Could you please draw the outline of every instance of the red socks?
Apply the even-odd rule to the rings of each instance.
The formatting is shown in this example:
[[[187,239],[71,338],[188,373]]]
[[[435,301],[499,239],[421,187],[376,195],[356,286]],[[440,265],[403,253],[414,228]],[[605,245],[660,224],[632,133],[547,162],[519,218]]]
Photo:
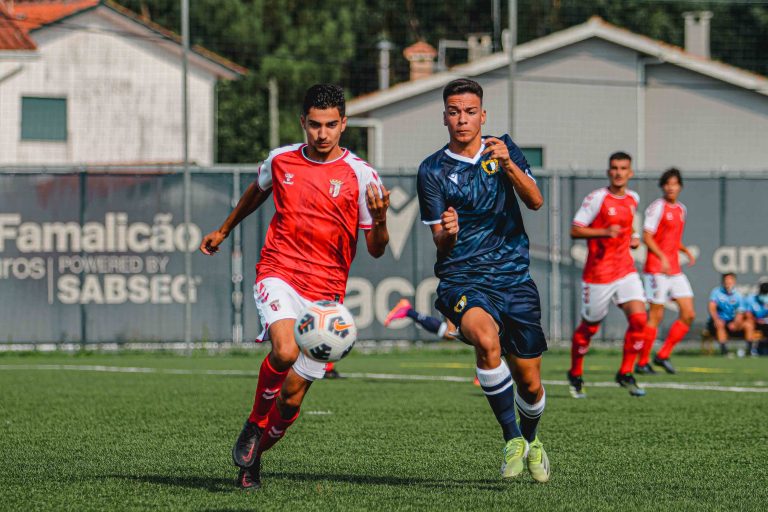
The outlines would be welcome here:
[[[270,364],[268,355],[263,361],[258,374],[258,380],[253,407],[248,422],[255,423],[261,428],[265,428],[267,421],[267,416],[270,411],[288,373],[288,370],[281,372],[276,371]]]
[[[657,354],[657,357],[661,359],[668,359],[675,345],[685,337],[690,327],[682,321],[676,320],[672,325],[665,341],[661,349]]]
[[[638,365],[643,366],[649,363],[650,357],[651,352],[657,335],[657,327],[646,326],[645,331],[645,338],[643,348],[639,356],[637,363]]]
[[[623,356],[619,373],[623,374],[632,373],[634,364],[638,354],[643,349],[645,342],[646,312],[630,314],[628,320],[629,326],[625,334]]]
[[[278,408],[276,405],[271,408],[267,417],[266,426],[263,433],[256,453],[259,455],[270,448],[284,436],[287,429],[298,418],[299,414],[298,410],[291,418],[287,419],[282,418]]]
[[[591,338],[595,335],[599,328],[599,324],[588,324],[582,320],[573,335],[571,351],[571,364],[570,373],[574,376],[581,376],[583,373],[583,360],[588,351]]]

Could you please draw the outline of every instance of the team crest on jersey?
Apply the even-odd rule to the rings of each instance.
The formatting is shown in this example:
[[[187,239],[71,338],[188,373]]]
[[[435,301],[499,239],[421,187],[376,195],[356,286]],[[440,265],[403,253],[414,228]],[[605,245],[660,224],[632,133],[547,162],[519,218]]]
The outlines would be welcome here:
[[[330,182],[330,187],[329,192],[332,198],[333,197],[338,197],[343,181],[341,180],[331,179]]]
[[[610,216],[614,216],[616,215],[616,211],[615,207],[609,207],[608,210],[608,215]]]
[[[498,172],[499,168],[498,160],[494,159],[490,159],[492,160],[482,161],[481,163],[483,171],[488,175],[492,175]]]
[[[276,312],[279,311],[280,307],[279,299],[275,299],[277,300],[272,301],[269,305],[272,310]]]
[[[283,180],[283,184],[290,185],[294,184],[293,177],[294,179],[294,174],[290,173],[285,173],[285,179]]]
[[[465,309],[467,305],[467,299],[465,295],[463,295],[454,307],[454,311],[458,313],[462,312]]]

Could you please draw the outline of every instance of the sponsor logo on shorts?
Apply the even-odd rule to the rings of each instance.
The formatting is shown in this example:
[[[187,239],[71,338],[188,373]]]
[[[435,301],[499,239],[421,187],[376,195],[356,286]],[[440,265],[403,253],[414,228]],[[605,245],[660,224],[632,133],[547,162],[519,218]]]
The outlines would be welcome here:
[[[272,301],[269,305],[272,310],[276,312],[279,311],[281,306],[280,307],[279,299],[275,299],[277,300]]]
[[[462,312],[465,309],[467,305],[467,299],[465,295],[463,295],[454,307],[454,311],[458,313]]]

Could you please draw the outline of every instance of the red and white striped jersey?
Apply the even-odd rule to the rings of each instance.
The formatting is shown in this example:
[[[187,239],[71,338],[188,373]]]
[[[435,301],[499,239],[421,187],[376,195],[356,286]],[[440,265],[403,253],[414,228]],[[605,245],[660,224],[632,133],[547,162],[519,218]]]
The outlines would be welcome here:
[[[588,255],[583,274],[583,281],[587,283],[600,284],[610,283],[636,271],[630,251],[631,239],[633,235],[633,218],[639,203],[639,197],[636,192],[629,190],[622,197],[611,194],[607,188],[601,188],[587,195],[572,221],[572,225],[595,228],[606,228],[612,225],[621,226],[621,233],[615,238],[604,237],[587,239]]]
[[[366,199],[367,185],[371,183],[381,187],[377,172],[364,161],[345,149],[340,157],[332,161],[318,162],[309,159],[305,154],[306,143],[274,149],[260,167],[257,182],[261,190],[272,189],[276,211],[271,221],[256,269],[258,279],[276,277],[286,281],[301,295],[310,300],[343,300],[350,266],[355,255],[359,229],[371,229],[372,221]]]
[[[644,231],[651,233],[654,240],[668,260],[670,264],[668,275],[676,275],[682,272],[679,262],[679,250],[684,230],[687,213],[686,207],[680,202],[673,204],[660,197],[650,204],[645,211]],[[660,258],[648,251],[644,272],[649,273],[662,273],[662,267]]]

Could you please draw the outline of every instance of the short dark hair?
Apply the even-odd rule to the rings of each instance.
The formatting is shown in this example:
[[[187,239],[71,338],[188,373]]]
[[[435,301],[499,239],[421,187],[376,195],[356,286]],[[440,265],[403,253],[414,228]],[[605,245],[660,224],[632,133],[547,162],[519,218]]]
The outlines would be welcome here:
[[[617,151],[610,155],[608,162],[610,167],[610,162],[614,160],[627,160],[631,162],[632,160],[631,156],[627,153],[622,151]]]
[[[445,104],[449,96],[469,93],[474,94],[479,97],[482,104],[483,94],[483,90],[479,83],[470,79],[460,78],[452,81],[445,86],[443,90],[443,100]]]
[[[728,273],[723,273],[721,276],[721,282],[724,282],[725,278],[729,276],[731,276],[735,279],[737,278],[736,274],[732,272],[726,272]]]
[[[345,117],[345,101],[343,89],[339,86],[331,84],[315,84],[306,91],[304,99],[302,112],[304,116],[308,115],[310,109],[314,108],[323,110],[336,107],[339,111],[341,117]]]
[[[681,187],[683,186],[683,182],[680,170],[673,167],[666,170],[661,176],[659,180],[659,188],[663,187],[671,178],[676,177]]]
[[[760,295],[764,295],[768,294],[768,281],[762,280],[759,283],[759,289],[758,294]]]

